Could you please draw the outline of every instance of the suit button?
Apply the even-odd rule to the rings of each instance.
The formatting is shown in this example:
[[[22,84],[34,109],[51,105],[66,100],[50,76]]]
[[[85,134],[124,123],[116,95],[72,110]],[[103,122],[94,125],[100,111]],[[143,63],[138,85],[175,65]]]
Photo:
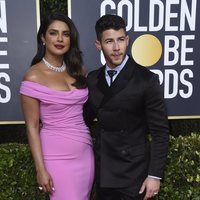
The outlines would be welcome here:
[[[123,155],[127,155],[127,151],[126,150],[122,150],[121,153]]]
[[[120,133],[123,134],[124,132],[124,130],[120,130]]]

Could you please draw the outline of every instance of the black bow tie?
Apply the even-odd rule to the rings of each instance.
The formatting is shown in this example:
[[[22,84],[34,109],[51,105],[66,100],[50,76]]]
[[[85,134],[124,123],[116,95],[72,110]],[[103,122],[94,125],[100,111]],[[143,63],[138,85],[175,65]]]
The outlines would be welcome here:
[[[110,77],[110,87],[113,81],[113,76],[118,72],[115,70],[108,70],[107,72]]]

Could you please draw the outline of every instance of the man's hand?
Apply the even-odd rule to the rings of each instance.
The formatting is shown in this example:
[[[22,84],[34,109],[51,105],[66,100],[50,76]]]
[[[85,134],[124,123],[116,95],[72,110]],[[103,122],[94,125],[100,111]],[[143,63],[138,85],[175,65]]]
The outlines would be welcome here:
[[[146,192],[145,196],[143,200],[147,200],[158,194],[160,187],[160,181],[159,179],[155,179],[153,178],[147,177],[143,183],[141,188],[140,189],[139,193],[141,193],[139,194],[143,193],[145,190]]]

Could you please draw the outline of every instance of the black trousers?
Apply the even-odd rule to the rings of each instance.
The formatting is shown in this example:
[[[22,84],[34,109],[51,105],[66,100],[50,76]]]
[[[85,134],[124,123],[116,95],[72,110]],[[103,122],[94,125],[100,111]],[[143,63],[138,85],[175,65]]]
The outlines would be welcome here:
[[[134,188],[99,188],[98,185],[96,189],[97,195],[97,200],[143,200],[145,194],[136,194],[131,190]]]

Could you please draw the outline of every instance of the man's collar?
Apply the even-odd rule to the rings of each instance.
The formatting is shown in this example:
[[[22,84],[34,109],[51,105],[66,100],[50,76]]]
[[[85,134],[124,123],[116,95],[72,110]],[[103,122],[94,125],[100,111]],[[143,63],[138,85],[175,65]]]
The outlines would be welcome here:
[[[129,57],[127,54],[121,64],[116,67],[113,69],[109,68],[106,63],[106,68],[105,69],[106,71],[111,70],[116,70],[118,73],[122,70],[126,63]]]

